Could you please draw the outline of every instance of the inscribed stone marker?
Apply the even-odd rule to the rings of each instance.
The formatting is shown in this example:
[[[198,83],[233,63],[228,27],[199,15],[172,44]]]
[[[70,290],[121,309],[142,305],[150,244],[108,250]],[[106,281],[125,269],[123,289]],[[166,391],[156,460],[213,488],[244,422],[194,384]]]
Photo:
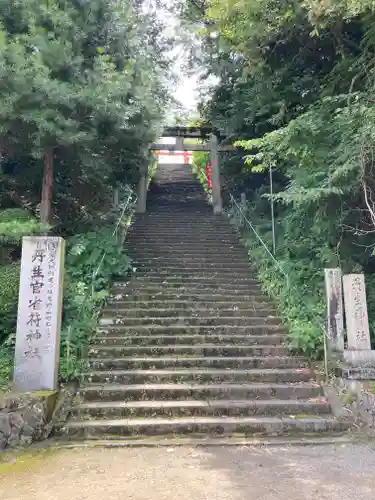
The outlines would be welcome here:
[[[340,268],[332,268],[330,269],[325,269],[325,282],[327,306],[327,336],[329,345],[336,350],[340,351],[344,351],[344,316],[342,282],[342,273]]]
[[[348,345],[348,349],[356,349],[358,350],[371,349],[370,337],[368,319],[364,274],[350,274],[343,277],[346,324]]]
[[[59,358],[60,336],[62,306],[65,241],[59,237],[24,237],[22,243],[22,252],[16,340],[14,375],[14,381],[17,388],[23,391],[52,390],[57,388],[57,381]]]

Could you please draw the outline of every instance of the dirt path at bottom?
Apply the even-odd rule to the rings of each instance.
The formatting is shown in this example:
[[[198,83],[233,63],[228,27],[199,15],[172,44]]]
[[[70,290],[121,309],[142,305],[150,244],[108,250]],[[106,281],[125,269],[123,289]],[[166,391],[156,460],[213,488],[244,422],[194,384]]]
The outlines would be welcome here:
[[[373,446],[351,445],[338,447],[270,448],[218,448],[198,449],[189,448],[129,449],[77,449],[56,451],[23,457],[11,466],[0,465],[0,500],[215,500],[353,500],[373,500],[375,496],[375,451]]]

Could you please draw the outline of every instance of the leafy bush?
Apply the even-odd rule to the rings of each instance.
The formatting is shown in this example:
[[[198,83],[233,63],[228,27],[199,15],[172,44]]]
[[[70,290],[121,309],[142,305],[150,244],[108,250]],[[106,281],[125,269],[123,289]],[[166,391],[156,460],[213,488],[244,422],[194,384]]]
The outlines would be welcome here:
[[[265,293],[273,298],[288,330],[291,348],[315,358],[321,357],[323,346],[323,331],[325,308],[322,292],[323,270],[315,271],[309,275],[303,261],[279,261],[280,268],[269,255],[250,229],[241,224],[237,211],[231,211],[232,223],[241,231],[243,238],[243,242],[248,249],[251,260],[257,269],[259,278]],[[272,245],[272,232],[264,225],[257,225],[256,230],[269,249]],[[281,272],[280,267],[285,271],[286,276]]]
[[[113,278],[126,275],[131,267],[131,259],[126,255],[123,247],[112,234],[113,228],[103,228],[98,231],[75,236],[69,239],[67,243],[64,302],[63,313],[63,323],[61,339],[61,351],[60,376],[62,380],[69,380],[76,379],[81,372],[83,355],[92,334],[95,329],[102,304],[109,295],[109,286]]]
[[[125,276],[131,267],[131,259],[126,255],[123,247],[112,234],[113,228],[104,227],[97,231],[68,238],[65,265],[64,299],[63,308],[63,320],[61,336],[60,377],[63,381],[76,379],[81,371],[82,355],[96,326],[102,303],[108,297],[111,280],[119,276]],[[11,375],[17,315],[17,308],[20,265],[17,263],[6,266],[0,267],[0,343],[2,341],[0,361],[0,388],[6,385],[6,381]]]
[[[18,292],[19,283],[20,265],[17,263],[0,267],[0,344],[11,335],[15,333],[17,314]]]
[[[47,232],[49,228],[46,224],[39,221],[28,211],[21,209],[8,209],[0,212],[0,264],[5,264],[20,257],[22,237],[30,235],[35,235]]]

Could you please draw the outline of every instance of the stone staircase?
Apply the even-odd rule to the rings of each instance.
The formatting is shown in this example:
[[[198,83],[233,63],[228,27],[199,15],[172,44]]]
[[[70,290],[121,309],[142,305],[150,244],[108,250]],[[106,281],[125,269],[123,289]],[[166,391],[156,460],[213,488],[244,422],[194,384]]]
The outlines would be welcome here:
[[[113,288],[113,296],[104,310],[99,329],[89,354],[88,367],[69,420],[64,429],[67,436],[74,439],[94,439],[125,444],[214,443],[250,443],[281,439],[304,441],[322,439],[328,441],[338,438],[348,429],[348,422],[334,418],[331,409],[304,358],[290,355],[285,344],[286,332],[275,308],[263,294],[248,261],[246,253],[225,216],[214,216],[202,189],[194,179],[188,166],[159,166],[155,183],[149,193],[147,214],[138,217],[130,232],[129,239],[137,270],[129,282],[116,283]]]

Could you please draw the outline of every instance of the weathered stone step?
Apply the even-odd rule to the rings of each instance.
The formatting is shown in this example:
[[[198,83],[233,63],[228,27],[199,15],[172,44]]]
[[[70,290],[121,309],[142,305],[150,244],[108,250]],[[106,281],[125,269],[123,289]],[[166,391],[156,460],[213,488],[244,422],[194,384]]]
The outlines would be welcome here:
[[[221,356],[216,353],[211,355],[201,356],[196,355],[174,357],[165,355],[158,357],[156,355],[145,357],[135,357],[127,356],[123,357],[118,353],[119,357],[101,356],[100,350],[96,358],[87,358],[88,369],[95,373],[96,381],[100,380],[105,381],[109,370],[143,370],[181,368],[194,368],[201,369],[206,368],[237,369],[265,369],[300,368],[308,364],[304,358],[290,357],[281,354],[267,357],[255,356],[233,356],[225,355]],[[103,371],[103,374],[98,372]]]
[[[280,368],[248,369],[236,369],[204,368],[200,369],[188,368],[168,368],[170,369],[130,370],[91,371],[84,375],[89,382],[116,382],[124,384],[163,383],[182,382],[186,382],[190,383],[199,381],[204,382],[269,382],[273,383],[294,382],[300,382],[309,381],[313,375],[308,368]]]
[[[262,308],[256,309],[248,307],[233,306],[231,309],[215,307],[207,308],[194,307],[173,309],[175,308],[167,308],[161,309],[154,307],[149,308],[113,307],[105,306],[103,309],[103,318],[111,318],[114,320],[120,320],[131,317],[144,318],[162,318],[197,317],[201,318],[204,317],[233,317],[244,316],[248,317],[250,321],[254,317],[277,317],[277,311],[270,311],[270,308]]]
[[[163,244],[170,247],[175,245],[179,246],[184,245],[188,246],[192,245],[196,248],[208,251],[211,246],[219,245],[225,248],[225,246],[240,245],[237,236],[219,235],[216,236],[215,234],[202,236],[200,232],[185,234],[183,230],[181,232],[173,234],[170,232],[167,233],[162,231],[158,232],[143,234],[145,235],[136,234],[129,236],[128,240],[129,246],[136,246],[142,249],[144,247],[148,247],[153,244],[158,244],[159,247],[162,240]]]
[[[139,419],[91,420],[73,420],[68,423],[63,431],[74,437],[89,438],[93,436],[118,435],[125,436],[144,435],[187,434],[191,435],[198,434],[203,434],[207,436],[224,435],[233,435],[240,432],[245,435],[270,436],[292,434],[302,434],[307,435],[314,433],[340,432],[348,429],[348,423],[331,417],[307,416],[303,418],[269,417],[254,417],[185,417],[169,419],[165,418]]]
[[[217,274],[223,274],[232,273],[246,277],[250,277],[258,282],[260,281],[253,277],[250,266],[246,263],[237,263],[237,264],[225,262],[219,260],[208,263],[204,262],[200,263],[189,263],[182,259],[178,261],[161,264],[162,263],[151,263],[147,264],[138,262],[133,263],[137,270],[136,273],[145,273],[149,274],[156,273],[160,274],[181,275],[189,274],[193,275],[198,274],[208,275],[212,273]]]
[[[239,290],[225,294],[219,294],[215,293],[211,294],[185,291],[182,293],[176,289],[175,293],[166,293],[158,288],[155,288],[148,292],[138,291],[127,293],[131,290],[125,290],[117,294],[112,294],[108,303],[111,304],[124,304],[133,303],[140,307],[146,306],[150,303],[161,305],[174,304],[178,306],[184,307],[184,304],[196,303],[209,305],[219,303],[229,303],[233,304],[246,303],[255,307],[265,307],[273,303],[266,296],[261,299],[256,299],[251,295],[244,295]]]
[[[219,262],[235,265],[246,265],[251,268],[251,263],[244,249],[236,250],[232,248],[227,251],[229,252],[214,252],[210,249],[204,253],[195,253],[188,250],[184,251],[177,249],[172,249],[165,251],[156,253],[154,250],[143,250],[130,255],[135,262],[153,264],[168,265],[174,262],[184,262],[191,265],[194,264],[215,264]]]
[[[107,334],[111,336],[135,335],[159,335],[194,334],[217,334],[217,335],[234,333],[239,333],[251,335],[264,335],[278,333],[286,333],[285,327],[278,325],[228,325],[188,325],[184,324],[174,325],[141,325],[133,326],[116,324],[111,326],[104,327],[104,326],[98,328],[99,335]]]
[[[215,384],[193,383],[180,383],[159,384],[161,383],[124,385],[116,384],[105,384],[81,386],[78,397],[83,398],[87,401],[123,401],[156,400],[177,400],[196,399],[200,400],[213,399],[253,399],[260,400],[276,398],[285,400],[290,399],[308,399],[321,397],[322,393],[320,386],[316,382],[280,383],[242,383],[238,384],[224,383]]]
[[[232,262],[237,259],[241,262],[246,262],[251,268],[251,263],[248,259],[247,251],[243,248],[227,248],[225,253],[221,250],[214,250],[210,248],[208,253],[195,250],[188,248],[171,248],[166,247],[165,249],[157,248],[139,250],[139,249],[132,251],[130,248],[130,255],[135,261],[140,260],[140,262],[170,262],[170,259],[175,260],[185,259],[190,262],[195,262],[210,261],[220,259],[224,262],[228,261]]]
[[[181,310],[206,309],[224,309],[231,310],[236,307],[239,309],[246,308],[261,310],[267,309],[271,314],[277,310],[265,302],[257,302],[250,298],[246,300],[242,297],[227,298],[223,301],[202,299],[191,296],[184,300],[176,300],[176,298],[168,300],[159,300],[155,299],[149,300],[143,300],[138,297],[138,300],[134,300],[134,298],[129,296],[127,300],[115,299],[109,300],[104,310],[122,311],[136,309],[144,309],[148,310],[153,309]],[[122,295],[121,297],[126,299],[126,295]]]
[[[232,316],[207,316],[193,317],[189,316],[171,317],[134,317],[128,316],[120,319],[104,318],[102,317],[99,322],[99,326],[105,326],[122,325],[126,326],[147,325],[162,325],[166,326],[193,325],[205,325],[209,326],[222,325],[245,326],[245,325],[260,326],[268,324],[269,325],[280,325],[281,318],[276,316],[260,317],[254,316],[250,318],[246,316],[240,316],[236,317]]]
[[[197,360],[197,364],[212,356],[219,356],[219,360],[222,360],[224,365],[226,361],[229,363],[228,357],[235,356],[249,356],[249,364],[253,363],[251,356],[258,357],[265,357],[265,361],[269,363],[273,360],[269,357],[276,356],[284,356],[288,353],[288,349],[283,346],[274,346],[270,345],[256,346],[252,345],[214,344],[197,344],[193,345],[185,344],[179,345],[175,344],[167,345],[115,345],[99,344],[97,343],[89,348],[89,356],[101,358],[112,358],[141,356],[154,357],[169,355],[177,356],[176,361],[181,363],[185,360],[189,361],[190,367],[193,360],[188,358],[188,355],[192,356]],[[174,358],[169,358],[164,361],[165,365],[169,359],[172,363]],[[235,358],[233,362],[237,359],[240,364],[242,358]],[[295,356],[287,359],[300,359]],[[202,355],[204,359],[199,359]],[[200,357],[196,358],[194,356]]]
[[[218,289],[218,281],[209,280],[191,281],[179,279],[178,281],[168,280],[148,280],[144,278],[134,278],[128,282],[117,282],[113,284],[112,290],[114,294],[121,293],[125,291],[133,290],[141,293],[145,291],[158,291],[161,293],[174,293],[178,294],[189,293],[206,294],[211,292],[216,293],[219,291],[233,295],[242,293],[253,296],[255,298],[267,298],[259,289],[258,285],[254,286],[241,282],[222,282]]]
[[[145,240],[147,239],[137,240],[135,239],[128,241],[129,247],[139,249],[140,251],[147,250],[149,251],[155,249],[160,251],[160,241],[163,241],[163,245],[169,250],[178,250],[189,249],[186,251],[198,251],[199,253],[208,255],[210,251],[215,245],[223,250],[223,254],[235,247],[239,248],[240,243],[229,240],[224,241],[213,239],[209,240],[205,240],[197,236],[186,239],[176,236],[176,239],[164,239],[162,235],[157,238]]]
[[[216,222],[214,219],[208,221],[202,220],[192,220],[177,218],[168,222],[165,218],[161,221],[152,221],[148,220],[142,224],[139,220],[132,225],[129,234],[140,235],[156,234],[159,235],[166,231],[170,234],[174,235],[185,234],[194,234],[198,233],[204,236],[216,236],[231,237],[236,236],[234,227],[228,222],[219,217]]]
[[[136,240],[139,241],[143,241],[150,240],[155,241],[159,239],[165,234],[167,237],[167,241],[179,241],[180,236],[183,240],[192,239],[199,237],[201,241],[214,241],[217,237],[217,241],[239,245],[239,234],[233,232],[231,228],[213,227],[200,228],[199,226],[194,226],[182,225],[178,228],[171,224],[164,228],[160,225],[154,228],[146,227],[136,227],[128,233],[130,241]]]
[[[278,416],[299,416],[300,414],[323,415],[330,412],[330,406],[324,397],[311,400],[279,400],[275,399],[267,400],[193,400],[173,401],[169,400],[137,401],[91,402],[77,405],[71,408],[71,412],[78,418],[96,418],[105,419],[139,417],[173,417],[196,416],[248,416],[255,415]]]
[[[182,268],[178,271],[176,270],[172,272],[165,270],[144,271],[137,269],[133,279],[135,281],[146,280],[149,282],[161,282],[165,281],[169,282],[190,283],[194,282],[198,283],[203,282],[203,283],[212,282],[213,284],[217,284],[221,282],[226,283],[251,285],[253,290],[260,290],[260,285],[258,280],[253,278],[250,273],[243,273],[224,269],[220,270],[193,271],[185,270]]]
[[[129,345],[161,345],[182,344],[187,343],[190,345],[203,344],[201,343],[219,344],[232,342],[236,345],[280,345],[286,340],[286,335],[281,334],[257,335],[240,335],[236,334],[228,335],[217,335],[213,334],[205,335],[191,335],[185,334],[183,335],[142,335],[120,336],[96,336],[94,341],[98,344],[115,345],[120,345],[124,346]]]
[[[89,439],[74,440],[74,438],[52,442],[48,445],[53,448],[64,449],[75,449],[82,447],[86,449],[99,447],[108,449],[119,448],[175,448],[179,447],[202,448],[255,447],[269,447],[271,448],[280,447],[284,448],[294,446],[300,447],[313,446],[326,446],[330,445],[341,446],[345,446],[360,442],[367,443],[367,437],[365,433],[337,432],[332,432],[324,435],[312,434],[306,437],[302,434],[295,436],[256,437],[242,436],[237,432],[235,436],[219,437],[221,436],[209,437],[202,435],[198,437],[192,437],[188,435],[181,435],[177,437],[166,435],[160,435],[155,437],[149,436],[136,436],[126,438],[109,436],[103,439],[99,436],[95,436]]]
[[[241,289],[257,297],[264,297],[261,291],[259,284],[254,280],[250,278],[246,278],[238,279],[229,273],[227,277],[219,276],[206,276],[199,278],[196,276],[163,276],[159,275],[153,276],[134,276],[129,283],[129,288],[148,289],[159,286],[160,291],[177,288],[182,290],[187,289],[193,291],[194,289],[199,290],[216,289],[216,291],[220,289]],[[119,289],[114,286],[114,290]]]

